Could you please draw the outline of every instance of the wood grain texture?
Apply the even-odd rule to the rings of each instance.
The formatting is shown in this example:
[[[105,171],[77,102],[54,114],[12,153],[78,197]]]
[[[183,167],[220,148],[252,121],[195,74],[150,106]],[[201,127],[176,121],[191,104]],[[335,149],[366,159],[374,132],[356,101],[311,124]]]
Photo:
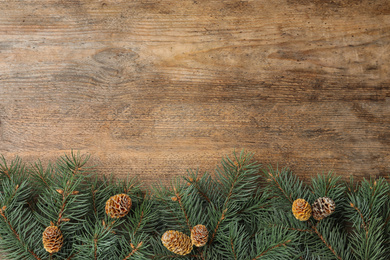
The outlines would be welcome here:
[[[390,2],[386,0],[260,0],[256,1],[218,0],[106,0],[102,1],[72,0],[3,1],[0,6],[0,151],[9,161],[17,154],[29,163],[41,158],[45,163],[73,149],[92,154],[92,161],[103,174],[113,173],[121,177],[130,172],[150,184],[158,179],[167,182],[173,175],[182,175],[188,167],[211,172],[224,155],[243,148],[256,153],[255,159],[263,163],[290,167],[303,178],[331,170],[343,176],[389,176],[390,165]]]

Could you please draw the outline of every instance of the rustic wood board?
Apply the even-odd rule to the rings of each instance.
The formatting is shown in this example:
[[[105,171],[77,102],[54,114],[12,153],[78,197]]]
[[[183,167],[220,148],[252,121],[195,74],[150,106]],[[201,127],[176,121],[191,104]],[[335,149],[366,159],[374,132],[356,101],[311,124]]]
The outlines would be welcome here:
[[[30,163],[39,158],[46,162],[73,149],[92,154],[92,161],[102,173],[123,176],[128,173],[138,176],[148,184],[160,179],[165,183],[173,176],[183,174],[189,167],[212,172],[222,156],[243,148],[256,153],[255,157],[260,163],[291,167],[301,178],[332,170],[343,176],[389,176],[390,165],[390,2],[386,0],[261,0],[257,1],[215,0],[108,0],[102,1],[62,0],[4,1],[0,2],[0,151],[9,161],[17,155]]]

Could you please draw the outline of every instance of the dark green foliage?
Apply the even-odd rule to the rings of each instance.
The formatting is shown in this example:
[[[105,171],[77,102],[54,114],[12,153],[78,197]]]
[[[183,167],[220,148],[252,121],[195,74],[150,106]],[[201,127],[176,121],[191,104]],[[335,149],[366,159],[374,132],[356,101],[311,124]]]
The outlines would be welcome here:
[[[320,174],[312,178],[310,184],[305,184],[288,169],[263,168],[253,160],[253,154],[242,152],[222,159],[214,174],[188,170],[185,176],[173,179],[170,185],[154,185],[151,192],[146,192],[138,180],[129,176],[124,180],[116,180],[113,176],[99,177],[88,163],[89,156],[73,152],[63,156],[55,162],[44,167],[40,161],[27,167],[17,157],[8,164],[4,157],[0,157],[0,251],[10,260],[68,260],[187,259],[220,260],[287,259],[340,260],[387,259],[390,254],[390,187],[388,182],[383,178],[344,183],[334,173]],[[176,230],[190,236],[192,227],[198,224],[205,225],[209,232],[208,243],[200,248],[194,246],[192,252],[185,256],[177,255],[167,250],[161,243],[161,235],[168,230]],[[303,198],[311,204],[320,197],[329,197],[336,203],[336,211],[328,217],[320,221],[311,218],[304,222],[298,221],[291,212],[293,200]],[[112,219],[105,213],[105,204],[110,197],[122,193],[129,195],[132,201],[132,207],[127,215],[119,219]],[[64,237],[64,244],[58,253],[50,254],[43,248],[42,233],[51,223],[59,227]]]
[[[389,255],[390,255],[389,242],[388,222],[390,217],[389,210],[389,184],[382,178],[377,179],[363,180],[360,185],[349,190],[348,195],[349,204],[346,208],[346,213],[348,218],[353,224],[353,231],[351,235],[351,242],[353,254],[361,259],[388,259]]]
[[[41,233],[44,232],[42,228],[34,217],[28,205],[28,200],[32,193],[31,187],[29,187],[27,181],[22,182],[20,185],[15,184],[13,177],[9,180],[6,179],[2,181],[3,192],[0,196],[1,217],[0,218],[0,246],[2,251],[4,251],[9,259],[35,259],[33,255],[42,255],[44,251],[41,245]]]

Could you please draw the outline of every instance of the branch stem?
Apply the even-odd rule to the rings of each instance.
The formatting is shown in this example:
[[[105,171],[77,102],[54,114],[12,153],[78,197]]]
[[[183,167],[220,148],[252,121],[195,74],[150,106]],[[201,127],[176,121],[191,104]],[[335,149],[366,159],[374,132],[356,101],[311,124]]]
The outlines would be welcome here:
[[[187,226],[188,226],[190,232],[192,230],[191,223],[190,225],[189,219],[186,212],[184,207],[182,203],[182,199],[180,195],[177,191],[176,188],[174,188],[175,194],[177,198],[177,200],[179,203],[180,207],[183,212],[186,219]]]
[[[26,246],[20,238],[19,235],[13,227],[6,216],[5,215],[2,209],[0,209],[0,213],[2,217],[3,217],[5,221],[8,225],[14,234],[15,236],[18,240],[23,246],[24,247],[26,247],[28,251],[36,258],[34,259],[40,260],[42,259],[38,257],[31,249],[27,248]]]
[[[258,255],[254,258],[252,259],[254,260],[258,259],[263,256],[270,251],[274,249],[282,246],[286,246],[286,243],[287,245],[290,241],[291,243],[291,240],[288,240],[282,243],[280,243],[272,247],[267,249],[260,254]]]
[[[342,259],[335,251],[330,244],[328,244],[321,234],[316,227],[316,226],[313,225],[312,228],[314,231],[318,236],[321,240],[329,249],[336,257],[338,260],[342,260]]]
[[[127,260],[128,259],[139,250],[140,246],[141,247],[143,243],[142,240],[137,246],[137,247],[132,250],[123,260]]]

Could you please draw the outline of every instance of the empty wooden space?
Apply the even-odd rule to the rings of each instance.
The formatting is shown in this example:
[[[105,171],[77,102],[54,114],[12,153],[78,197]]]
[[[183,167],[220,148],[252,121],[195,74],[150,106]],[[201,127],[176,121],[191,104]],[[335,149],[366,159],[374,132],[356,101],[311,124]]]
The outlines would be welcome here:
[[[92,155],[92,161],[101,173],[124,176],[128,173],[138,176],[148,184],[160,180],[166,182],[173,176],[182,174],[189,168],[198,168],[202,171],[212,171],[223,156],[242,149],[256,153],[255,159],[262,163],[290,167],[303,178],[331,170],[343,176],[388,176],[390,170],[390,2],[386,0],[264,0],[252,1],[222,0],[68,0],[4,1],[0,2],[0,151],[9,161],[18,155],[28,162],[33,162],[40,158],[45,163],[73,149]]]

